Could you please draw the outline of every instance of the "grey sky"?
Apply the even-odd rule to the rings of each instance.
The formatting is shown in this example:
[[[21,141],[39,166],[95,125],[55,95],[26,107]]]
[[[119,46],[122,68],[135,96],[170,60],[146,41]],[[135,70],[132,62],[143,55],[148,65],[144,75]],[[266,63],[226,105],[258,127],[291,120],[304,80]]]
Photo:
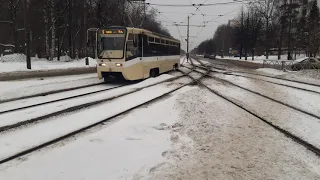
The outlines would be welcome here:
[[[157,9],[161,12],[169,12],[159,15],[159,19],[166,27],[174,37],[181,40],[180,36],[186,36],[187,31],[187,27],[179,27],[180,35],[177,27],[172,25],[172,21],[179,23],[187,24],[187,19],[188,13],[196,13],[197,15],[191,17],[190,22],[191,25],[203,25],[205,21],[212,21],[212,22],[207,23],[207,27],[190,27],[190,36],[197,36],[190,38],[191,49],[197,46],[202,41],[207,39],[211,37],[218,26],[224,23],[226,23],[231,19],[235,18],[240,11],[242,4],[238,3],[233,4],[225,5],[204,6],[200,7],[200,11],[196,11],[196,7],[173,7],[155,6],[151,6]],[[206,4],[232,2],[233,0],[185,0],[146,0],[147,3],[160,4],[191,4],[190,1],[194,4],[202,4],[206,1],[205,5]],[[186,49],[185,39],[181,48]],[[222,17],[216,15],[224,15],[225,13],[226,15]],[[203,16],[200,14],[205,14],[209,16]],[[217,19],[215,21],[211,20]],[[187,37],[183,37],[184,39]]]

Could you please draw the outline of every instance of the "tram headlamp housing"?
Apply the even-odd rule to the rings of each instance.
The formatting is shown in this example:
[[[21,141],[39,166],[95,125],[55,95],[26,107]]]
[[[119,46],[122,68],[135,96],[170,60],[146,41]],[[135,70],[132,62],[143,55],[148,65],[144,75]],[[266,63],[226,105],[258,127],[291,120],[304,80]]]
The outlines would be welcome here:
[[[105,67],[107,66],[107,64],[103,63],[99,65]]]
[[[122,67],[123,65],[124,64],[118,63],[116,63],[116,67]]]

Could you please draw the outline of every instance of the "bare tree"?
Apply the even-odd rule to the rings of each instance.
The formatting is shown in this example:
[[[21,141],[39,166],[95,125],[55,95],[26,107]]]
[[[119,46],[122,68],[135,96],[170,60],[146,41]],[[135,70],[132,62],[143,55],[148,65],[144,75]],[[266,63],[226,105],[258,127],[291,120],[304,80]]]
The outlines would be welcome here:
[[[270,43],[270,32],[272,28],[272,21],[274,20],[275,14],[275,2],[278,0],[261,0],[263,1],[259,1],[259,3],[254,3],[254,8],[258,10],[260,16],[264,19],[265,29],[265,36],[264,43],[266,47],[266,59],[270,58],[269,57]]]

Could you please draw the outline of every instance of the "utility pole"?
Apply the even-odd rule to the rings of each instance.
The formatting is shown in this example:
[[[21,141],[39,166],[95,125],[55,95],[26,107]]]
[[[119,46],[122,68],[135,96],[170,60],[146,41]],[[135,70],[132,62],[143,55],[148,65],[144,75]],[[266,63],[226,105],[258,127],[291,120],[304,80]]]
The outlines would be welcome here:
[[[188,16],[188,20],[187,33],[187,63],[189,60],[189,27],[190,23],[189,25],[190,17],[191,16]]]
[[[26,50],[26,54],[27,60],[26,58],[27,64],[27,69],[31,69],[31,59],[30,55],[31,57],[30,50],[30,36],[29,19],[29,0],[24,0],[24,18],[25,34],[25,40]]]
[[[223,30],[222,35],[223,40],[222,45],[222,58],[224,58],[224,54],[225,42],[225,27],[223,27],[223,28],[222,32]]]

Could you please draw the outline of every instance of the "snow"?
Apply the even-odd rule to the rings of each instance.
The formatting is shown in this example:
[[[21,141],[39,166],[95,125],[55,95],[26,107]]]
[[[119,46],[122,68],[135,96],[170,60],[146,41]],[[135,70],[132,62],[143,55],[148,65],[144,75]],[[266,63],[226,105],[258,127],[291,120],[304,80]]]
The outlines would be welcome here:
[[[295,72],[291,72],[284,74],[278,77],[280,77],[290,79],[296,80],[304,82],[312,83],[315,84],[319,84],[320,86],[320,70],[316,69],[312,70],[303,70]]]
[[[97,61],[89,57],[89,66],[85,66],[85,59],[67,61],[65,60],[69,58],[62,58],[60,62],[55,59],[53,61],[49,61],[45,59],[32,58],[31,60],[32,66],[32,70],[28,70],[26,67],[26,56],[23,54],[13,54],[9,55],[6,55],[1,58],[0,63],[0,73],[4,73],[22,71],[28,71],[49,70],[55,70],[62,69],[77,68],[96,67]]]
[[[20,180],[26,177],[36,180],[46,179],[51,180],[59,179],[63,180],[90,179],[100,180],[105,179],[190,179],[194,180],[211,179],[320,179],[320,158],[299,144],[293,141],[250,114],[205,89],[193,86],[184,88],[168,97],[118,117],[109,122],[46,148],[5,164],[0,165],[0,179]],[[37,124],[14,131],[2,134],[0,140],[0,156],[3,157],[36,145],[81,127],[107,118],[115,114],[179,86],[187,78],[182,78],[173,82],[151,87],[134,94],[118,98],[112,101],[76,112],[53,118]],[[276,124],[296,133],[315,145],[319,145],[319,121],[248,92],[211,79],[205,79],[206,84]],[[275,85],[244,78],[237,78],[226,76],[230,80],[276,97],[282,100],[293,100],[291,96],[302,97],[308,95],[297,91],[291,92],[285,95],[285,91]],[[306,100],[296,100],[307,108],[316,101],[314,100],[308,104]],[[196,72],[191,74],[196,77]]]
[[[178,124],[180,124],[180,128],[171,131],[171,140],[173,145],[172,149],[164,154],[168,161],[158,166],[146,177],[141,179],[163,180],[164,179],[190,179],[194,180],[213,179],[320,179],[320,161],[318,157],[300,145],[289,139],[261,121],[242,110],[210,92],[204,89],[196,89],[184,94],[180,94],[175,107],[180,111]]]
[[[243,76],[248,77],[259,79],[267,81],[269,81],[282,84],[288,85],[301,88],[310,90],[315,91],[320,93],[320,91],[319,87],[311,85],[303,84],[295,82],[288,81],[279,79],[276,79],[268,77],[263,76],[255,75],[244,73],[233,73],[231,74],[239,75]],[[297,80],[299,80],[298,78]],[[310,79],[309,80],[310,82]]]
[[[263,74],[274,76],[286,79],[293,80],[310,83],[315,84],[319,84],[320,86],[320,70],[314,69],[312,70],[308,69],[310,70],[291,71],[287,71],[289,70],[282,71],[274,69],[268,68],[260,68],[262,69],[257,69],[256,71]]]
[[[27,120],[33,119],[54,113],[66,109],[76,106],[98,101],[105,100],[115,97],[122,96],[120,95],[131,93],[135,91],[139,88],[141,88],[162,82],[172,77],[169,75],[163,75],[158,78],[149,79],[144,82],[136,84],[118,88],[103,92],[93,94],[72,99],[65,100],[61,101],[34,107],[29,108],[7,113],[0,115],[0,118],[3,119],[0,123],[0,127],[10,126]],[[28,105],[37,104],[37,99],[28,99],[16,102],[11,102],[0,104],[2,111],[8,110],[13,108],[17,108],[17,105],[21,105],[23,104]],[[64,93],[60,93],[43,99],[47,99],[44,101],[55,100],[51,97],[59,98],[63,98]],[[66,94],[70,97],[70,92]]]
[[[251,63],[254,63],[263,64],[263,60],[259,59],[256,59],[252,61],[252,60],[249,56],[247,61],[246,59],[245,61],[244,56],[241,60],[239,57],[228,57],[226,56],[223,58],[219,56],[217,56],[216,59],[232,60],[239,61],[243,61]]]
[[[260,96],[231,85],[230,86],[226,86],[215,80],[205,80],[206,84],[210,86],[211,88],[216,90],[222,94],[232,99],[246,108],[252,111],[262,117],[266,119],[275,125],[280,127],[305,140],[317,147],[320,148],[320,134],[319,130],[320,126],[320,120],[306,114],[299,112],[288,107],[274,102]],[[305,109],[312,108],[307,106],[309,104],[304,104]],[[267,87],[268,91],[272,92],[274,89]],[[314,109],[320,109],[318,104]],[[291,99],[292,101],[295,99]]]
[[[101,83],[102,81],[98,79],[96,74],[85,74],[81,75],[63,76],[56,77],[52,77],[35,79],[31,79],[15,81],[0,81],[0,101],[16,98],[27,96],[59,90],[83,86],[88,85]]]
[[[275,69],[269,68],[259,68],[261,69],[257,69],[256,71],[261,72],[268,74],[275,75],[279,75],[288,74],[286,72]]]
[[[148,174],[157,165],[162,163],[166,159],[161,154],[171,148],[170,135],[170,130],[178,118],[178,112],[173,108],[178,94],[193,88],[185,88],[180,91],[175,93],[169,98],[154,104],[136,110],[127,115],[118,118],[112,122],[92,130],[86,134],[79,136],[73,141],[59,147],[42,150],[47,152],[37,152],[27,157],[28,161],[13,163],[8,167],[7,165],[0,166],[0,178],[13,180],[27,177],[36,180],[45,179],[50,180],[63,179],[67,180],[80,179],[93,179],[97,180],[108,179],[132,179],[139,178],[138,173]],[[163,127],[162,131],[157,127]],[[153,118],[149,117],[151,113]]]
[[[173,84],[172,86],[168,86],[165,84],[161,84],[153,87],[147,88],[132,94],[117,98],[111,101],[81,110],[71,113],[49,119],[40,123],[37,123],[32,126],[23,127],[17,131],[10,131],[1,135],[0,142],[1,151],[0,154],[0,159],[13,155],[27,149],[31,148],[79,129],[86,126],[102,121],[126,110],[160,96],[176,88],[182,86]],[[42,112],[38,110],[38,113],[47,113],[49,109],[43,107],[39,108],[44,111]],[[1,119],[6,120],[6,124],[12,122],[1,115]],[[22,113],[25,119],[30,117],[30,115]],[[16,116],[12,116],[12,118],[19,118]],[[2,126],[5,123],[1,121]],[[19,141],[24,138],[23,142]],[[28,112],[32,114],[32,111]],[[38,136],[40,132],[41,136]]]
[[[255,56],[253,61],[252,58],[253,57],[248,57],[248,60],[245,60],[245,56],[244,58],[243,56],[241,60],[239,57],[234,57],[226,56],[223,58],[220,56],[215,57],[218,59],[232,60],[243,61],[251,63],[254,63],[263,64],[264,60],[270,60],[270,61],[274,60],[275,61],[279,61],[278,58],[278,56],[272,55],[267,59],[266,58],[266,56]],[[300,62],[306,58],[306,56],[304,55],[297,55],[297,59],[293,61],[296,62]],[[287,59],[287,55],[282,55],[280,61],[286,61]]]
[[[242,87],[249,87],[250,90],[257,92],[266,96],[285,103],[292,105],[292,106],[310,113],[320,116],[320,95],[315,93],[292,88],[274,84],[267,82],[251,79],[240,77],[220,75],[213,75],[220,78],[231,82]]]
[[[41,96],[30,98],[18,100],[13,101],[0,104],[0,112],[18,108],[23,107],[25,107],[47,102],[55,101],[60,99],[82,95],[89,93],[106,90],[124,85],[125,84],[103,84],[99,85],[90,87],[73,90],[59,93],[56,93],[44,96]]]

